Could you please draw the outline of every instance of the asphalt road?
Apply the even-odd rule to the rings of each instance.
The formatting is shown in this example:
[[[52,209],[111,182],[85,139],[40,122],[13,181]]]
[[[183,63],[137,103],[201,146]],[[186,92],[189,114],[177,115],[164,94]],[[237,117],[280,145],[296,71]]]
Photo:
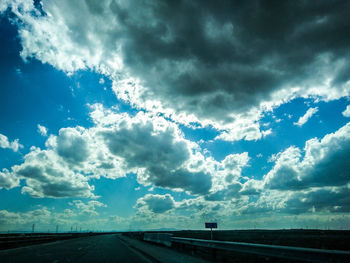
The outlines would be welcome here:
[[[129,247],[119,239],[117,235],[104,235],[79,238],[51,243],[13,249],[0,251],[0,263],[11,262],[17,263],[20,262],[43,262],[47,263],[74,262],[120,262],[127,263],[138,262],[136,263],[152,262],[137,251]]]

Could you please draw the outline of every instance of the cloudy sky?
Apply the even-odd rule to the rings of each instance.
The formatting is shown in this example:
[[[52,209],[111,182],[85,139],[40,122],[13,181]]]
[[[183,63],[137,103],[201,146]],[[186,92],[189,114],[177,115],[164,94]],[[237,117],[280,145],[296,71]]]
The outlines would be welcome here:
[[[162,228],[203,229],[204,222],[216,221],[221,229],[252,228],[350,228],[350,37],[350,3],[346,1],[199,1],[61,0],[1,0],[0,6],[0,231],[29,230],[34,222],[38,230],[68,230],[72,227],[101,230],[156,229]]]

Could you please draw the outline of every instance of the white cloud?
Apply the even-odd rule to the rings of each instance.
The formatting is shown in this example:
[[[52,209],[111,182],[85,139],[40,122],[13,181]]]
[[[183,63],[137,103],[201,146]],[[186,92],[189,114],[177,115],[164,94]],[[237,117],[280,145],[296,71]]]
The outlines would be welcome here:
[[[80,213],[87,215],[94,216],[98,215],[98,213],[96,210],[96,208],[103,207],[107,207],[106,205],[100,202],[95,200],[89,201],[86,203],[80,200],[75,200],[70,203],[70,204],[76,206],[74,207],[78,208]]]
[[[308,210],[318,190],[312,188],[337,187],[326,191],[343,193],[339,187],[349,183],[347,158],[349,151],[348,125],[321,140],[313,139],[308,141],[303,150],[292,146],[270,159],[277,163],[262,181],[241,178],[242,169],[250,164],[248,153],[228,155],[221,163],[204,155],[197,144],[185,139],[176,123],[192,126],[210,126],[219,131],[216,141],[258,140],[271,133],[272,129],[262,130],[259,122],[264,113],[298,97],[327,101],[350,95],[349,80],[345,73],[348,67],[347,43],[339,41],[333,50],[328,48],[334,42],[329,38],[311,42],[312,46],[305,46],[305,37],[321,31],[317,23],[306,21],[308,8],[314,9],[314,4],[306,4],[301,11],[298,5],[291,4],[288,10],[306,12],[300,19],[279,27],[278,38],[270,38],[270,32],[264,31],[259,35],[251,34],[247,27],[253,26],[232,9],[219,5],[213,9],[205,3],[180,3],[181,11],[170,17],[165,14],[174,10],[170,2],[159,7],[156,2],[112,1],[44,1],[43,8],[47,15],[42,17],[31,1],[1,1],[0,12],[10,7],[19,20],[19,37],[23,46],[21,56],[25,59],[33,57],[70,74],[79,70],[90,69],[104,75],[112,81],[113,89],[118,98],[139,109],[146,109],[146,113],[140,113],[135,116],[117,113],[95,105],[91,116],[95,124],[92,128],[73,127],[60,129],[59,134],[49,136],[44,150],[34,148],[25,156],[22,164],[13,167],[11,172],[3,171],[0,175],[0,186],[7,188],[15,187],[22,178],[25,184],[22,190],[36,197],[94,197],[89,179],[103,176],[114,179],[135,173],[139,182],[146,185],[184,191],[201,196],[195,201],[184,202],[178,207],[197,207],[199,216],[214,218],[219,200],[227,213],[245,205],[247,210],[282,209],[296,200],[310,199]],[[173,211],[171,196],[156,197],[139,200],[152,211]],[[321,30],[338,28],[341,37],[344,19],[333,8]],[[310,108],[294,125],[302,126],[317,112],[318,108]],[[0,138],[0,147],[18,150],[18,141],[10,142],[3,134]],[[247,205],[247,195],[260,195],[257,204]],[[294,43],[291,52],[285,53],[285,39]],[[255,14],[257,23],[266,22],[260,12]],[[77,203],[78,207],[96,207],[92,204]],[[291,189],[300,195],[284,194]],[[329,10],[325,5],[316,10]],[[222,14],[226,14],[227,19],[222,20]]]
[[[38,131],[38,133],[42,135],[43,136],[47,136],[48,129],[46,127],[39,124],[37,125]]]
[[[238,182],[241,178],[242,169],[247,166],[250,159],[247,152],[244,152],[240,154],[231,154],[225,157],[225,159],[220,162],[217,162],[211,159],[212,166],[215,168],[212,168],[213,180],[213,186],[211,190],[211,194],[216,193],[214,192],[220,191],[225,192],[227,188],[233,187],[232,184],[235,185],[239,184]],[[207,163],[210,160],[206,160]]]
[[[302,116],[301,116],[297,122],[294,122],[294,125],[301,127],[302,126],[316,113],[318,112],[318,107],[314,107],[316,108],[309,108],[306,113]]]
[[[125,165],[127,171],[137,173],[139,182],[146,185],[151,184],[160,187],[184,190],[196,194],[200,194],[208,192],[211,186],[211,177],[210,173],[206,171],[204,163],[198,164],[198,158],[203,158],[199,152],[196,144],[184,139],[184,136],[175,123],[167,121],[161,117],[150,116],[141,112],[132,118],[126,114],[119,114],[104,112],[97,108],[92,114],[93,119],[104,126],[95,128],[96,135],[100,137],[108,148],[108,152],[113,156],[122,160]]]
[[[16,139],[13,141],[12,142],[7,139],[9,138],[2,134],[0,134],[0,148],[8,149],[12,149],[15,152],[17,152],[19,148],[23,148],[23,144],[22,146],[19,142],[19,139]]]
[[[29,12],[33,11],[33,2],[29,0],[2,0],[0,4],[0,12],[4,12],[5,11],[9,8],[12,11],[18,14],[18,10],[22,10],[24,12]],[[36,14],[38,14],[37,12]]]
[[[39,224],[48,224],[49,221],[51,216],[51,212],[45,207],[37,209],[26,212],[10,212],[6,210],[0,210],[0,225],[2,226],[13,225],[26,225],[26,227],[34,223],[38,225]]]
[[[216,140],[233,141],[238,141],[243,139],[249,141],[255,141],[261,139],[265,134],[260,130],[260,126],[258,122],[259,118],[259,114],[255,115],[253,114],[246,116],[241,116],[237,115],[237,120],[229,124],[221,125],[214,122],[209,123],[218,130],[221,130],[221,133],[215,138]]]
[[[88,179],[82,174],[72,169],[52,150],[42,150],[34,147],[24,158],[25,162],[20,165],[16,165],[12,167],[12,173],[17,177],[21,179],[25,179],[26,185],[22,188],[22,192],[30,194],[32,196],[41,198],[44,197],[58,198],[69,197],[95,197],[92,193],[95,187],[88,185]]]
[[[118,47],[115,41],[112,45],[109,38],[106,34],[106,31],[119,28],[117,22],[110,12],[103,15],[110,23],[105,23],[98,19],[97,20],[88,18],[90,16],[89,7],[85,2],[75,3],[62,1],[58,3],[51,1],[42,2],[42,9],[46,12],[47,16],[40,16],[39,12],[34,6],[32,1],[17,1],[25,3],[26,8],[22,10],[21,5],[12,4],[12,10],[22,22],[23,26],[19,31],[22,41],[23,48],[21,55],[24,59],[31,57],[35,57],[45,63],[49,63],[59,69],[63,70],[69,74],[75,71],[83,69],[91,68],[108,75],[120,68],[121,64]],[[80,10],[81,17],[85,17],[76,21],[76,15],[70,18],[66,14],[73,10]],[[73,27],[77,28],[80,35],[75,35]],[[104,33],[99,36],[95,34],[99,29]],[[107,7],[108,1],[99,2]],[[110,43],[109,48],[103,47],[106,43]],[[32,16],[32,12],[36,13],[36,17]],[[57,51],[52,53],[53,48]],[[84,34],[89,33],[90,37]]]
[[[350,105],[348,105],[344,111],[342,113],[343,116],[346,117],[350,117]]]
[[[242,186],[242,190],[241,188],[240,193],[242,195],[259,195],[260,193],[264,191],[263,187],[260,181],[258,180],[253,179],[249,179],[249,180],[245,182]]]
[[[112,109],[105,109],[100,104],[92,105],[91,118],[95,125],[90,128],[84,128],[79,126],[60,129],[58,135],[50,135],[45,144],[47,149],[32,147],[30,152],[24,156],[24,163],[13,166],[11,173],[17,178],[24,179],[25,184],[21,191],[36,197],[49,197],[53,198],[74,197],[95,197],[93,193],[94,187],[88,183],[90,179],[103,177],[114,179],[126,176],[130,173],[135,173],[139,183],[148,186],[165,188],[197,195],[212,195],[219,191],[223,192],[237,184],[241,176],[242,168],[248,165],[249,157],[247,152],[229,155],[219,163],[210,156],[204,156],[199,146],[195,143],[186,139],[177,124],[162,117],[156,116],[141,112],[133,116],[123,113],[119,113]],[[228,199],[231,194],[222,198]]]
[[[10,189],[19,186],[19,178],[10,173],[7,169],[2,169],[4,170],[0,171],[0,189],[4,188],[6,189]]]
[[[185,139],[184,135],[176,124],[163,118],[140,112],[134,116],[119,113],[112,109],[104,109],[100,104],[92,106],[91,118],[96,125],[87,129],[79,126],[60,129],[58,135],[50,135],[45,144],[47,149],[32,147],[30,152],[24,156],[24,163],[13,166],[10,174],[17,178],[24,179],[25,184],[21,191],[36,197],[49,197],[53,198],[74,197],[95,197],[93,193],[94,187],[89,184],[89,179],[104,177],[114,179],[125,176],[130,173],[137,173],[137,180],[141,184],[181,191],[185,191],[191,194],[203,195],[221,190],[239,179],[243,167],[247,165],[249,158],[247,153],[229,155],[221,162],[217,162],[211,157],[205,157],[197,144]]]
[[[263,137],[265,137],[271,134],[272,134],[272,129],[271,128],[267,130],[263,130],[262,133]]]
[[[350,178],[348,157],[350,153],[350,122],[335,132],[325,136],[320,140],[315,138],[308,140],[302,150],[297,147],[292,146],[281,152],[272,156],[271,161],[275,163],[272,169],[264,176],[262,180],[256,180],[250,179],[244,183],[236,196],[239,198],[246,194],[251,196],[254,195],[258,198],[253,202],[241,202],[236,209],[242,215],[249,215],[253,214],[258,217],[265,215],[269,217],[274,217],[284,214],[303,214],[306,218],[308,214],[314,214],[320,222],[322,216],[325,212],[336,214],[350,212],[349,201],[349,188]]]
[[[335,186],[340,186],[345,185],[350,182],[350,164],[347,159],[350,153],[350,122],[335,132],[325,136],[320,140],[315,138],[307,141],[302,152],[298,147],[290,147],[284,151],[275,156],[276,163],[270,172],[264,177],[265,187],[273,189],[287,190],[308,188],[312,187]],[[304,152],[304,156],[301,154]]]

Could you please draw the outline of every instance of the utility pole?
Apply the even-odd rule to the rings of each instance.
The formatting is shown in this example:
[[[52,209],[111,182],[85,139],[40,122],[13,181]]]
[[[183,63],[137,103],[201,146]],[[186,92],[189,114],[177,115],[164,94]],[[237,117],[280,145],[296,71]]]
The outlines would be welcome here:
[[[35,228],[35,224],[33,224],[32,227],[32,233],[34,233]]]
[[[58,225],[56,225],[56,233],[58,233]]]

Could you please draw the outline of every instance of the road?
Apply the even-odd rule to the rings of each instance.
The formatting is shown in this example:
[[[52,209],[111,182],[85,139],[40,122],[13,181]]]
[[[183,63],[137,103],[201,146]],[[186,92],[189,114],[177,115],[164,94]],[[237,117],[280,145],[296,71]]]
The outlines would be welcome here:
[[[51,243],[0,251],[0,263],[11,262],[15,263],[26,262],[48,262],[52,263],[71,262],[128,262],[147,263],[152,262],[137,251],[129,247],[119,239],[117,235],[113,234],[114,235],[103,235],[79,238]]]

